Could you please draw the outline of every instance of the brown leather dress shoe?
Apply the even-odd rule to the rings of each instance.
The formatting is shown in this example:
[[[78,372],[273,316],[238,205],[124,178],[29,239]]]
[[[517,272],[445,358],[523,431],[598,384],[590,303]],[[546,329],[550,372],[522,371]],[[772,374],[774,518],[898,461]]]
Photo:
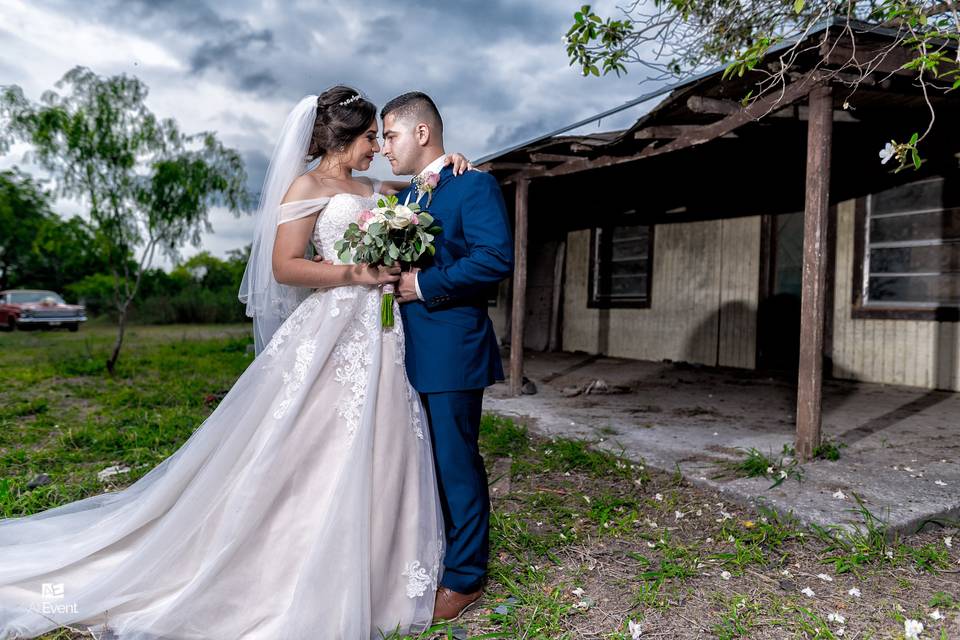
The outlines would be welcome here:
[[[465,612],[477,602],[483,594],[483,589],[481,588],[473,592],[465,594],[456,592],[446,587],[440,586],[437,591],[433,618],[433,622],[447,622],[457,620]]]

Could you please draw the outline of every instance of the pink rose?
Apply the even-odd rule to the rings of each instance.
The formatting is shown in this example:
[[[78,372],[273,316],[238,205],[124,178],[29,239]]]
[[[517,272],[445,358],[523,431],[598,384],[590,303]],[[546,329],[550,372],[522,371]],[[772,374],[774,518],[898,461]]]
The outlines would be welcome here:
[[[436,188],[439,182],[439,173],[431,172],[426,175],[425,180],[425,185],[431,189]]]
[[[361,230],[366,231],[371,221],[375,216],[373,212],[369,210],[364,210],[359,213],[358,222]]]
[[[419,223],[419,219],[417,215],[415,214],[413,214],[411,219],[411,223],[414,225],[418,225]]]

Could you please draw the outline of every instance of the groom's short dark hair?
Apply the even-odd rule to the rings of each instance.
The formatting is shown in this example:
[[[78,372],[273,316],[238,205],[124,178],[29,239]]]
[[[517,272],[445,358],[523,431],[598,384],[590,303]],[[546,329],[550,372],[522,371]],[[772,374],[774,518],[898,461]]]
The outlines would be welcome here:
[[[432,119],[442,135],[443,124],[439,111],[434,102],[427,94],[417,91],[412,91],[394,98],[385,104],[380,113],[381,119],[394,112],[397,117],[404,118],[408,116],[414,116],[422,121],[428,122]]]

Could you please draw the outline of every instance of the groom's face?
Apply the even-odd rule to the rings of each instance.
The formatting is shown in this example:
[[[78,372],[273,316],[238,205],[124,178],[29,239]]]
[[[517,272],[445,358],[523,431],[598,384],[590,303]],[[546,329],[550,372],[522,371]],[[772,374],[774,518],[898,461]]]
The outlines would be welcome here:
[[[417,165],[421,150],[421,146],[418,140],[416,123],[411,118],[398,118],[392,113],[388,113],[384,119],[383,125],[384,135],[383,153],[390,163],[394,175],[410,175],[420,170]]]

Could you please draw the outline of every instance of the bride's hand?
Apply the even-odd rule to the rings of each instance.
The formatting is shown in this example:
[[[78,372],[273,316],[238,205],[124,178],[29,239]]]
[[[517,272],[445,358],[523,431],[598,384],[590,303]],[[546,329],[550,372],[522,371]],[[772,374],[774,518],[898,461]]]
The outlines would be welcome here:
[[[357,284],[365,284],[375,286],[387,284],[393,284],[399,281],[401,270],[399,265],[391,267],[381,266],[374,266],[364,264],[356,266],[359,272]]]
[[[453,175],[460,175],[474,168],[467,158],[462,153],[452,153],[445,156],[443,166],[453,164]]]

